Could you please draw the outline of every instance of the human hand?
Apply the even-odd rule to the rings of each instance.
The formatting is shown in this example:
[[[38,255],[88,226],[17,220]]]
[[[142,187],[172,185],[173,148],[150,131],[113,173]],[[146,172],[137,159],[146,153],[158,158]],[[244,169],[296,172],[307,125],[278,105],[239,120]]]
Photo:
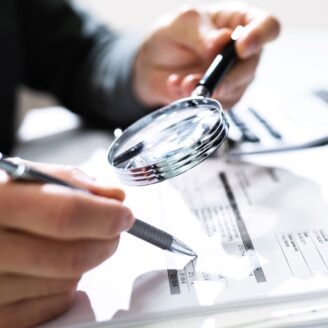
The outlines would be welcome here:
[[[90,190],[90,194],[60,186],[47,184],[19,183],[10,181],[5,173],[0,170],[0,327],[29,327],[48,320],[67,310],[73,300],[76,286],[82,274],[101,263],[114,253],[118,244],[120,232],[130,229],[134,221],[131,211],[122,204],[125,196],[122,190],[101,185],[76,169],[33,164],[33,167],[58,177],[78,187]]]
[[[134,87],[135,93],[140,102],[149,107],[155,107],[163,105],[180,98],[189,96],[196,85],[216,55],[222,51],[225,45],[229,42],[232,31],[239,25],[245,26],[242,37],[236,41],[236,49],[239,59],[214,92],[213,97],[218,99],[225,108],[230,108],[239,100],[254,77],[259,60],[261,51],[265,43],[274,39],[278,36],[280,28],[278,21],[273,17],[265,12],[242,3],[228,3],[216,5],[185,9],[165,18],[158,23],[142,45],[135,61],[134,74]]]

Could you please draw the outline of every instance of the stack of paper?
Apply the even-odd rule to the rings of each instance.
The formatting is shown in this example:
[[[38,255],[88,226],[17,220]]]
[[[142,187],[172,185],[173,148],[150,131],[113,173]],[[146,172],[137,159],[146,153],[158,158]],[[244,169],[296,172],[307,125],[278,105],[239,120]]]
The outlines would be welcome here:
[[[240,163],[228,163],[215,159],[210,159],[188,172],[168,182],[146,187],[132,187],[126,190],[128,194],[127,203],[137,217],[171,233],[183,241],[199,254],[195,259],[162,251],[126,233],[122,235],[120,245],[115,255],[100,266],[85,275],[79,285],[80,294],[74,307],[66,314],[51,323],[47,327],[64,326],[108,321],[107,325],[146,323],[159,319],[206,313],[210,311],[227,311],[245,308],[256,305],[271,304],[299,299],[320,298],[328,293],[328,202],[323,198],[321,189],[313,182],[284,170]],[[89,171],[96,173],[103,179],[114,181],[106,161],[106,155],[101,151],[84,167]]]

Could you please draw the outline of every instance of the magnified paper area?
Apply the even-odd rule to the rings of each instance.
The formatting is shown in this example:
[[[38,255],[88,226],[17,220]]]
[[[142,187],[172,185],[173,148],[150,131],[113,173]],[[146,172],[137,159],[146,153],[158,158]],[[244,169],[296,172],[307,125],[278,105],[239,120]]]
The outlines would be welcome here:
[[[192,170],[168,182],[145,187],[126,187],[128,205],[137,217],[169,232],[187,244],[198,254],[197,259],[162,251],[126,233],[122,234],[119,248],[113,257],[84,276],[79,285],[79,290],[86,292],[95,321],[131,320],[134,324],[138,320],[152,321],[157,318],[184,313],[196,314],[212,309],[237,308],[258,303],[263,304],[288,299],[307,297],[317,293],[328,294],[328,225],[326,216],[328,204],[322,197],[320,188],[312,182],[294,175],[287,171],[239,163],[225,163],[216,159],[209,159]],[[105,154],[99,154],[85,167],[106,181],[113,182],[115,178],[109,173]],[[63,325],[81,320],[81,312],[74,308],[52,324]]]
[[[212,106],[207,105],[203,105],[196,108],[185,108],[172,113],[163,115],[147,125],[141,130],[132,135],[117,151],[117,156],[139,144],[142,143],[142,151],[128,162],[123,164],[125,168],[138,168],[169,159],[173,156],[181,154],[187,151],[190,152],[190,148],[195,146],[199,142],[209,133],[218,121],[220,117],[220,112],[211,110]]]

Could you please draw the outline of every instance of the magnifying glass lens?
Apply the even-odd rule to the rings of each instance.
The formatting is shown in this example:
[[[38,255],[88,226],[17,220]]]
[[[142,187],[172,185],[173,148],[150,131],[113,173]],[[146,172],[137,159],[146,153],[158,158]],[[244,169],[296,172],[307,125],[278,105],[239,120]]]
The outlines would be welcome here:
[[[147,115],[140,119],[125,130],[120,137],[114,140],[108,151],[108,161],[124,184],[140,186],[157,183],[174,177],[185,172],[200,163],[213,153],[227,138],[229,127],[219,102],[214,99],[210,98],[215,88],[237,59],[237,54],[235,48],[235,42],[242,33],[243,27],[238,26],[231,36],[231,40],[221,53],[217,55],[192,93],[191,97],[180,100]]]
[[[159,182],[182,173],[201,162],[220,146],[228,133],[228,125],[220,105],[216,100],[202,97],[191,97],[176,102],[146,116],[129,127],[112,144],[108,153],[108,159],[123,182],[132,185],[145,185]]]
[[[209,104],[198,104],[197,107],[186,107],[170,113],[163,113],[151,122],[141,130],[134,134],[123,143],[117,151],[114,159],[118,167],[126,169],[152,165],[170,159],[183,156],[185,152],[198,145],[201,140],[206,137],[219,119],[220,114],[214,107]]]

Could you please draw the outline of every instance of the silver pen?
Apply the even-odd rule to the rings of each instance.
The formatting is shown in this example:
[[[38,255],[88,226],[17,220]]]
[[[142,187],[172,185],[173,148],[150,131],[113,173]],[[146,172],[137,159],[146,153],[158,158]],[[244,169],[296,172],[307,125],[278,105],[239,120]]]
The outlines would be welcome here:
[[[170,234],[151,225],[136,218],[134,225],[127,232],[147,242],[164,250],[167,250],[171,252],[183,254],[191,256],[198,256],[191,248]],[[0,152],[0,168],[8,173],[13,180],[34,182],[39,183],[47,183],[59,185],[89,193],[89,191],[72,185],[62,180],[34,169],[22,162],[18,163],[14,163],[3,158],[3,156]]]

